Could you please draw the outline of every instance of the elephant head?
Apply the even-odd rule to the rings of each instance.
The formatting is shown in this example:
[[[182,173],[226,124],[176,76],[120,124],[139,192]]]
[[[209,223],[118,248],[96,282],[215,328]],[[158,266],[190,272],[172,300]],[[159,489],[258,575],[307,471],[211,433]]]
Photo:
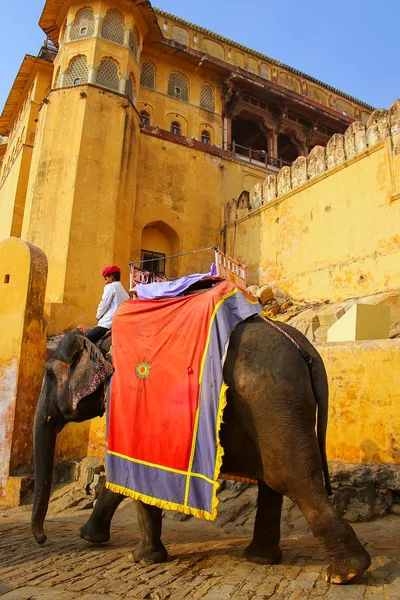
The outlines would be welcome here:
[[[34,436],[35,489],[32,516],[32,532],[37,542],[42,545],[47,539],[43,529],[43,524],[48,508],[51,486],[56,438],[67,422],[81,422],[104,414],[105,407],[104,398],[104,383],[113,371],[111,364],[106,360],[99,349],[75,329],[64,335],[53,355],[46,363],[43,381],[35,417]]]

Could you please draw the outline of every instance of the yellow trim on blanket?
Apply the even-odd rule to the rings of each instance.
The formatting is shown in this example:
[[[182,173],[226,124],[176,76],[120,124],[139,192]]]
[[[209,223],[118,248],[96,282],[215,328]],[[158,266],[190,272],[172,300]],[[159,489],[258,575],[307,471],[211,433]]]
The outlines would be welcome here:
[[[215,465],[214,476],[214,485],[212,493],[212,513],[214,520],[217,514],[217,506],[219,502],[217,495],[217,489],[219,485],[218,478],[221,468],[224,454],[224,450],[221,444],[219,435],[221,426],[223,422],[223,413],[227,403],[226,395],[228,387],[223,381],[220,392],[218,412],[216,422],[216,434],[217,448]]]
[[[206,342],[202,357],[199,375],[199,389],[195,420],[190,458],[188,468],[188,472],[185,489],[184,504],[188,505],[188,500],[190,488],[190,480],[194,458],[195,450],[197,441],[200,406],[200,401],[202,390],[202,382],[205,362],[210,343],[211,331],[217,312],[226,299],[234,295],[239,292],[238,287],[233,290],[222,297],[215,306],[210,319]],[[217,457],[220,445],[218,435],[216,436],[217,449]],[[215,490],[213,490],[213,502],[214,500],[214,494]]]
[[[157,498],[145,495],[112,483],[106,482],[106,488],[115,493],[121,494],[154,506],[163,509],[170,510],[174,510],[185,514],[212,521],[216,518],[216,511],[210,512],[185,505],[183,505]]]
[[[202,474],[180,470],[160,465],[137,459],[132,458],[116,452],[107,450],[107,454],[116,456],[125,460],[139,464],[166,471],[186,476],[188,475],[196,477],[203,479],[212,485],[215,481],[211,479]]]
[[[236,288],[234,290],[224,295],[214,308],[210,321],[206,343],[202,358],[199,376],[199,383],[201,386],[202,382],[203,374],[205,361],[209,346],[212,326],[215,319],[216,314],[221,305],[225,302],[226,299],[241,291]]]

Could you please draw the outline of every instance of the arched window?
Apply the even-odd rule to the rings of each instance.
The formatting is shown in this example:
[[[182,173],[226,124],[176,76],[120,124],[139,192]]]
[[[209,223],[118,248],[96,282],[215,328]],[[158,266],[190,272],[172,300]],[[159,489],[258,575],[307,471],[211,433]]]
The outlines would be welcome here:
[[[150,125],[150,115],[148,111],[144,110],[142,110],[141,112],[140,110],[141,124],[144,125]]]
[[[200,102],[200,107],[207,110],[214,112],[214,91],[212,87],[207,83],[203,83],[201,87]]]
[[[121,13],[113,9],[107,10],[107,12],[102,25],[102,30],[101,34],[102,38],[112,41],[119,44],[123,45],[124,41],[124,19]]]
[[[119,80],[118,67],[116,63],[109,59],[103,59],[97,72],[96,83],[98,85],[114,91],[119,91]]]
[[[172,121],[170,127],[170,132],[175,134],[177,135],[181,135],[181,126],[179,122],[177,121]]]
[[[135,101],[135,86],[133,77],[130,75],[128,80],[126,81],[125,92],[126,95],[132,103],[133,105]]]
[[[70,32],[70,40],[72,41],[84,38],[92,37],[94,33],[95,25],[93,10],[90,8],[84,8],[77,13],[74,21],[71,27]]]
[[[141,69],[141,74],[140,85],[148,89],[155,90],[155,67],[153,63],[149,62],[143,62]]]
[[[85,56],[79,56],[71,61],[68,72],[65,74],[64,85],[66,87],[71,87],[77,85],[83,84],[88,82],[88,70],[87,61]]]
[[[188,81],[186,77],[180,73],[173,72],[169,74],[168,85],[168,95],[172,97],[183,101],[188,102],[189,96],[189,86]]]
[[[203,130],[201,133],[201,141],[206,144],[211,144],[211,134],[207,130]]]
[[[136,59],[138,55],[138,39],[136,30],[135,28],[130,32],[129,41],[129,47]]]

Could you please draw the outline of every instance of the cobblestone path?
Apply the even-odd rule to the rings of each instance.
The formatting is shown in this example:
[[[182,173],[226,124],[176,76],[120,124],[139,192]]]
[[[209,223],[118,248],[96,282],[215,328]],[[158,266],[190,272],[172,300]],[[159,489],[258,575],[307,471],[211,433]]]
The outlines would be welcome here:
[[[241,555],[248,540],[232,536],[222,537],[217,523],[207,523],[194,519],[181,523],[168,519],[164,523],[164,539],[170,555],[170,562],[160,565],[147,566],[130,564],[127,557],[138,539],[136,521],[130,514],[134,507],[128,505],[118,511],[110,544],[101,547],[89,545],[76,536],[76,530],[88,517],[88,511],[49,517],[46,529],[49,538],[43,549],[37,546],[30,533],[28,511],[4,511],[0,517],[0,599],[25,600],[47,599],[62,600],[102,600],[127,598],[165,600],[197,599],[214,600],[259,600],[269,598],[277,600],[306,600],[316,598],[331,600],[400,600],[400,517],[385,518],[372,523],[357,524],[354,528],[372,555],[373,561],[372,567],[359,583],[346,586],[327,585],[324,579],[326,560],[313,537],[309,534],[281,541],[285,559],[281,565],[267,567],[246,562]]]

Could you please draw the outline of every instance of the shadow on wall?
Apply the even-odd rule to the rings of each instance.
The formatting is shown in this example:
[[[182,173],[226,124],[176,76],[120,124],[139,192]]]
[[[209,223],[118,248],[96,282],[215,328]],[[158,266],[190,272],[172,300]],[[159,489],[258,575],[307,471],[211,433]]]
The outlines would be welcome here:
[[[250,206],[250,195],[248,191],[243,191],[237,200],[233,199],[224,205],[224,226],[221,232],[221,246],[226,254],[235,260],[247,266],[247,286],[259,283],[259,268],[261,257],[262,231],[260,214],[251,220],[239,223],[237,221],[240,217],[248,214]],[[252,256],[251,263],[246,263],[246,257]],[[240,248],[238,248],[237,240],[240,240]],[[232,224],[234,225],[228,228]]]
[[[385,462],[381,460],[380,453],[380,449],[374,441],[370,440],[366,440],[361,443],[360,448],[362,453],[361,458],[361,462],[365,464],[370,463],[380,463]]]

